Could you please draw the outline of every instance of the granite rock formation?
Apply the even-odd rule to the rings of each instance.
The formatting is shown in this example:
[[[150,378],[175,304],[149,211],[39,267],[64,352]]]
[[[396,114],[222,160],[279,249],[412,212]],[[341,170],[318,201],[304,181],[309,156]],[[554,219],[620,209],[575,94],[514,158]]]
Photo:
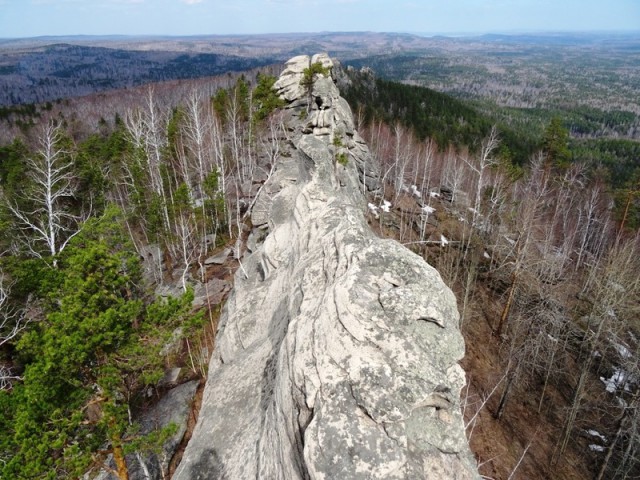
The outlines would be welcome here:
[[[466,379],[458,362],[464,353],[455,299],[434,268],[395,241],[377,238],[369,228],[364,215],[367,205],[363,191],[375,189],[378,176],[366,146],[355,130],[349,106],[340,96],[331,75],[316,74],[310,89],[301,84],[305,68],[318,61],[331,70],[333,63],[326,55],[293,57],[275,86],[287,102],[283,153],[256,200],[251,215],[253,230],[220,324],[198,422],[174,478],[181,480],[214,479],[359,479],[392,478],[479,479],[465,436],[458,397]]]

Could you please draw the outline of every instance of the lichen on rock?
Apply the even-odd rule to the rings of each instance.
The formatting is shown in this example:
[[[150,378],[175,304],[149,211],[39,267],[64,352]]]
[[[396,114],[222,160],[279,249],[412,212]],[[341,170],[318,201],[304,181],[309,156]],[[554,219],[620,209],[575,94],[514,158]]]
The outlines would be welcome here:
[[[367,147],[355,131],[351,112],[330,76],[317,75],[309,93],[300,83],[306,67],[317,61],[330,68],[333,64],[327,55],[291,58],[275,87],[288,104],[285,113],[290,135],[286,155],[282,155],[255,203],[255,240],[250,252],[243,259],[217,333],[217,349],[212,358],[199,421],[174,478],[181,480],[217,478],[236,479],[251,478],[272,479],[479,478],[465,436],[459,401],[465,375],[458,364],[464,353],[455,299],[434,268],[395,241],[377,238],[370,230],[364,216],[367,206],[361,185],[376,189],[377,173]],[[350,160],[344,164],[335,162],[338,150]]]

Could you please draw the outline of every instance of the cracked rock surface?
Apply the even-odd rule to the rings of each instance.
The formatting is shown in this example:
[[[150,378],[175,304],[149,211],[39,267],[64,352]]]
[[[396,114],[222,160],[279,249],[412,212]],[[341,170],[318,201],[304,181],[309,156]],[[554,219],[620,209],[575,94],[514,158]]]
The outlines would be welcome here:
[[[332,78],[317,74],[310,90],[299,85],[305,68],[317,61],[330,68],[333,64],[325,54],[312,57],[292,58],[275,86],[289,105],[285,111],[287,130],[286,148],[255,204],[252,217],[255,235],[251,250],[243,259],[217,333],[217,349],[212,358],[198,423],[174,478],[181,480],[212,479],[435,479],[479,479],[465,436],[459,398],[466,377],[458,363],[464,353],[455,300],[435,269],[395,241],[379,239],[370,231],[363,213],[367,209],[362,187],[375,189],[376,172],[365,144],[355,131],[349,106],[340,96]],[[342,153],[346,166],[336,160]]]

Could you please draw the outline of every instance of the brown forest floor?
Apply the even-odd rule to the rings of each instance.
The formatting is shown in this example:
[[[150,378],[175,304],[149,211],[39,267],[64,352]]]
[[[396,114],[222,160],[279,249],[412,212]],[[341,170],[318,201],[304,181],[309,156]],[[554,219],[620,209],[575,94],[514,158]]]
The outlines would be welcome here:
[[[548,388],[541,415],[537,412],[542,384],[527,389],[514,387],[502,417],[498,420],[494,418],[505,383],[503,380],[479,413],[474,427],[468,429],[468,436],[482,475],[495,480],[508,479],[526,449],[526,453],[511,479],[553,479],[582,480],[594,477],[594,473],[587,457],[589,451],[587,445],[570,444],[560,460],[552,464],[553,454],[556,449],[563,422],[561,405],[566,405],[562,394],[553,388]],[[466,397],[465,422],[469,421],[503,376],[504,369],[500,340],[494,336],[487,317],[488,312],[496,319],[500,313],[500,306],[481,290],[476,293],[477,297],[484,297],[479,303],[485,307],[480,312],[474,309],[463,328],[466,347],[466,354],[461,364],[467,374],[468,390],[463,392],[463,405]]]

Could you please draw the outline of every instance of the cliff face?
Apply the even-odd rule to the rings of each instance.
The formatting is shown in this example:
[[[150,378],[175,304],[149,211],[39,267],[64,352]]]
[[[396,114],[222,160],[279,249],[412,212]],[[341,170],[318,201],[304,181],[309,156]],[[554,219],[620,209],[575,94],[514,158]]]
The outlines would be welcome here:
[[[377,175],[365,146],[354,129],[351,111],[330,78],[317,74],[311,90],[299,85],[310,59],[304,56],[291,59],[276,85],[289,107],[285,111],[286,143],[274,171],[260,193],[252,211],[253,230],[248,243],[252,250],[243,257],[217,336],[217,348],[212,359],[198,423],[174,479],[267,479],[478,478],[464,433],[458,396],[465,380],[458,362],[465,352],[454,297],[435,270],[397,242],[376,238],[362,215],[366,208],[362,182],[374,189]],[[311,59],[331,68],[331,59],[321,55]]]

